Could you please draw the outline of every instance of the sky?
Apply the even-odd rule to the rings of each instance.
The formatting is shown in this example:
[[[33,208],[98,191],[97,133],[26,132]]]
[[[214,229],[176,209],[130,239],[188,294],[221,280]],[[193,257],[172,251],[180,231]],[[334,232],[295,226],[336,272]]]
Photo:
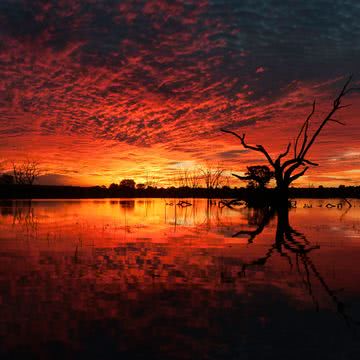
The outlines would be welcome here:
[[[142,183],[148,177],[157,177],[163,185],[170,184],[180,169],[219,165],[229,172],[243,173],[249,165],[267,164],[260,154],[243,149],[236,137],[220,132],[221,127],[245,134],[249,144],[263,144],[274,157],[294,139],[315,98],[318,105],[311,130],[313,130],[332,105],[332,101],[349,74],[353,74],[355,86],[360,81],[360,3],[356,0],[241,0],[148,1],[96,0],[0,0],[0,165],[3,171],[9,171],[12,163],[32,159],[39,163],[43,173],[40,182],[49,184],[106,185],[128,177]],[[347,126],[331,123],[326,127],[309,154],[311,160],[321,163],[319,167],[310,169],[296,184],[300,186],[337,185],[360,185],[360,113],[359,94],[352,94],[344,100],[353,106],[342,110],[336,117]]]

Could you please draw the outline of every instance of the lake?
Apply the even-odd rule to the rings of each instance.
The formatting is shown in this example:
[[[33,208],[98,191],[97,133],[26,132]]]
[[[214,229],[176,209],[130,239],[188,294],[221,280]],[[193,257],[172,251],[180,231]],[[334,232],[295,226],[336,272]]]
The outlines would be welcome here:
[[[60,200],[0,201],[0,355],[4,358],[24,357],[38,359],[86,358],[177,359],[360,359],[360,200],[351,200],[352,208],[342,200],[300,199],[285,218],[270,209],[252,209],[236,204],[230,208],[217,200],[187,199],[191,206],[176,205],[180,199],[105,199],[101,200]]]

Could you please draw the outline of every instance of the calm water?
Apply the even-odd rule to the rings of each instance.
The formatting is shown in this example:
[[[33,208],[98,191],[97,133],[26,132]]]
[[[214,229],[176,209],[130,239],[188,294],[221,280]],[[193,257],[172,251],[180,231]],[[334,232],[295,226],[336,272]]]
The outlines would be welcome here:
[[[352,208],[325,207],[328,202],[338,204],[338,200],[302,200],[290,211],[289,220],[281,220],[269,210],[219,207],[204,200],[190,200],[192,207],[175,206],[177,200],[150,199],[116,200],[9,201],[0,203],[0,351],[2,358],[79,358],[80,354],[90,358],[216,359],[302,359],[307,358],[330,359],[360,359],[360,201],[352,200]]]

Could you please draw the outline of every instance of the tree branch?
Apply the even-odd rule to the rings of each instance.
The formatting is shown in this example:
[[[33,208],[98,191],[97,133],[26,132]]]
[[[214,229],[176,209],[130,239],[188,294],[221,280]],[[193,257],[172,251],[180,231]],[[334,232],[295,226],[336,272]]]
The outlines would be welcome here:
[[[344,93],[344,95],[349,94],[349,93],[354,91],[357,92],[355,91],[360,91],[360,88],[354,87],[350,88],[348,88]]]
[[[335,122],[341,125],[346,125],[346,124],[338,120],[334,119],[330,118],[332,119],[329,119],[329,121]]]
[[[333,107],[329,112],[315,132],[310,140],[299,155],[300,158],[304,159],[304,158],[306,154],[309,150],[320,133],[323,128],[326,124],[332,117],[336,111],[340,109],[348,106],[349,105],[340,106],[342,98],[346,93],[348,87],[352,79],[351,75],[345,83],[341,91],[333,103]]]
[[[277,159],[277,160],[281,161],[279,160],[284,157],[288,154],[291,147],[291,143],[288,143],[287,147],[284,153],[279,154],[279,155]]]
[[[294,175],[289,178],[290,183],[294,181],[304,175],[305,173],[309,168],[310,167],[305,167],[302,171]]]
[[[320,165],[316,163],[309,160],[303,159],[303,163],[305,163],[313,166],[317,166]]]
[[[241,135],[240,135],[235,132],[229,130],[221,129],[220,129],[222,132],[231,134],[239,139],[240,139],[241,143],[244,148],[259,152],[263,153],[265,157],[266,157],[268,161],[273,167],[275,166],[274,162],[267,151],[266,152],[265,148],[261,145],[252,146],[245,143],[245,134]]]
[[[300,152],[299,153],[300,155],[303,150],[307,142],[308,137],[307,132],[308,132],[309,122],[311,118],[315,112],[316,106],[316,100],[314,100],[312,106],[312,110],[305,121],[304,122],[301,128],[295,141],[294,150],[294,156],[297,157],[297,153],[298,141],[299,141],[302,134],[303,132],[304,134],[304,136]]]
[[[247,176],[242,176],[232,173],[232,177],[233,176],[241,180],[247,180],[250,178]]]

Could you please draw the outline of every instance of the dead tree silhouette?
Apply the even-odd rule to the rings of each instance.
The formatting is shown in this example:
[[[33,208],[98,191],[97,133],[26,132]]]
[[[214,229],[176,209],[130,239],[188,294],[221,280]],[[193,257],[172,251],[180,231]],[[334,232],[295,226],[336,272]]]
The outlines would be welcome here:
[[[16,184],[25,185],[33,185],[33,184],[41,174],[41,170],[39,168],[39,164],[35,161],[29,160],[27,160],[22,163],[18,165],[14,163],[13,166],[13,171],[15,182]]]
[[[13,227],[21,227],[26,234],[27,239],[34,238],[36,235],[38,227],[38,219],[36,216],[34,207],[32,205],[32,201],[30,200],[28,201],[20,202],[16,201],[14,202],[13,217]]]
[[[273,170],[276,182],[277,200],[279,204],[287,205],[288,199],[288,190],[291,183],[304,175],[310,166],[318,166],[318,164],[312,161],[307,158],[308,153],[323,129],[328,122],[334,122],[338,124],[344,125],[344,123],[334,118],[334,115],[340,110],[351,105],[341,105],[344,96],[354,91],[360,91],[360,88],[350,87],[352,76],[350,76],[345,83],[342,89],[333,102],[332,107],[311,136],[309,136],[310,119],[311,120],[316,111],[316,101],[313,102],[312,109],[300,129],[293,144],[289,142],[285,151],[281,153],[274,159],[264,147],[263,145],[248,145],[245,140],[245,133],[241,135],[233,131],[221,129],[222,132],[231,134],[240,140],[242,146],[247,149],[263,154]],[[286,159],[292,146],[293,146],[293,157]]]
[[[219,165],[215,166],[217,167],[213,167],[210,165],[206,165],[205,167],[201,168],[200,167],[200,172],[202,175],[203,181],[204,179],[205,186],[208,190],[215,189],[219,188],[222,184],[223,178],[223,174],[225,170]]]

